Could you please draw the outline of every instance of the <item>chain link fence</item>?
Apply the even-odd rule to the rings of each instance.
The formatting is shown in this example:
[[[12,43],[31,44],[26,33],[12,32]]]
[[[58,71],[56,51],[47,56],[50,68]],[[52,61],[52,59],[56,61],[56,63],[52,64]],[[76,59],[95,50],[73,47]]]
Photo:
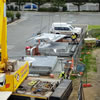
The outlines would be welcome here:
[[[82,32],[80,36],[80,41],[76,50],[73,56],[74,64],[74,69],[76,70],[77,65],[79,62],[79,58],[81,54],[81,50],[83,45],[85,36],[86,36],[87,30],[87,25],[85,25],[84,27],[83,25],[83,29]]]
[[[78,94],[78,100],[85,100],[85,98],[84,94],[82,80],[80,83]]]

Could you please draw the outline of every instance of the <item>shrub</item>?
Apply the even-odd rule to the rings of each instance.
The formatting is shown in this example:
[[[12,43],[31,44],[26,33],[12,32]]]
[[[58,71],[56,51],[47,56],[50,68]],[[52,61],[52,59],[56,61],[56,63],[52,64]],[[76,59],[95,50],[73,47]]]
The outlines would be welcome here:
[[[7,17],[12,19],[11,20],[12,22],[14,19],[14,13],[10,11],[7,11]]]
[[[10,16],[12,21],[14,21],[14,13],[12,12],[11,11]]]
[[[21,15],[20,12],[17,12],[16,15],[17,19],[20,19]]]
[[[65,5],[62,10],[62,11],[66,12],[64,11],[67,11],[67,7]]]
[[[50,11],[54,12],[58,12],[59,10],[59,8],[53,7],[48,8],[50,9]]]
[[[41,11],[48,12],[58,12],[60,10],[58,8],[54,7],[50,7],[48,8],[39,8],[39,11],[43,12]]]
[[[37,10],[42,12],[43,11],[47,11],[49,9],[47,8],[40,8]]]
[[[7,17],[10,18],[10,13],[11,12],[7,11]]]
[[[18,7],[16,5],[15,10],[16,11],[18,11]]]
[[[12,4],[9,8],[9,10],[15,11],[14,10],[14,6]]]
[[[10,8],[11,7],[7,6],[7,10],[10,10]]]

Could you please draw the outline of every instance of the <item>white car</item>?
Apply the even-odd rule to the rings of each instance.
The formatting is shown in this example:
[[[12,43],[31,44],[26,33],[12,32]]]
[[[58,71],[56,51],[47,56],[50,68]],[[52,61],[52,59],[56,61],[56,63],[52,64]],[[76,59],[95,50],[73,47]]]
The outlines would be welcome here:
[[[78,33],[76,34],[80,35],[82,30],[80,27],[73,27],[72,25],[65,23],[61,23],[63,22],[59,23],[53,23],[50,30],[51,33],[60,34],[60,33],[64,34],[71,35],[71,33]]]

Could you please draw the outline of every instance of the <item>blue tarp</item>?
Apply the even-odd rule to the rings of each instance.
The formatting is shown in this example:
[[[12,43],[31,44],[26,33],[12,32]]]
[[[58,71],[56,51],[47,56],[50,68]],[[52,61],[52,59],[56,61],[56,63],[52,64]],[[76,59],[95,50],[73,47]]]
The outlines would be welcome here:
[[[32,9],[37,9],[37,5],[33,4],[32,5],[30,4],[26,5],[23,7],[26,9],[31,9],[32,6]]]

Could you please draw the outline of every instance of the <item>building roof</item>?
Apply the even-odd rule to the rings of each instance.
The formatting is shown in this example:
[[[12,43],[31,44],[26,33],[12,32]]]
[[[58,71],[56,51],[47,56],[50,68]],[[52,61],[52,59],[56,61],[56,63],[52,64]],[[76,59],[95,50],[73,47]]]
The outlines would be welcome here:
[[[47,43],[43,42],[45,43],[41,43],[39,46],[39,50],[40,54],[48,55],[57,56],[69,56],[73,54],[74,53],[77,46],[77,44],[74,45],[72,44],[61,42]]]
[[[34,36],[29,39],[28,40],[27,44],[31,44],[36,42],[38,40],[44,40],[46,42],[55,42],[65,37],[66,37],[66,35],[60,34],[56,34],[46,33],[42,33],[42,34]]]
[[[46,67],[44,66],[49,67],[53,67],[57,61],[57,57],[55,56],[35,56],[31,57],[25,57],[24,60],[26,60],[32,63],[32,67],[39,67],[37,66],[41,67],[39,66],[44,67]]]
[[[30,73],[41,74],[50,74],[48,73],[52,72],[56,65],[58,61],[57,56],[35,56],[33,57],[25,57],[24,60],[28,61],[30,65]]]

